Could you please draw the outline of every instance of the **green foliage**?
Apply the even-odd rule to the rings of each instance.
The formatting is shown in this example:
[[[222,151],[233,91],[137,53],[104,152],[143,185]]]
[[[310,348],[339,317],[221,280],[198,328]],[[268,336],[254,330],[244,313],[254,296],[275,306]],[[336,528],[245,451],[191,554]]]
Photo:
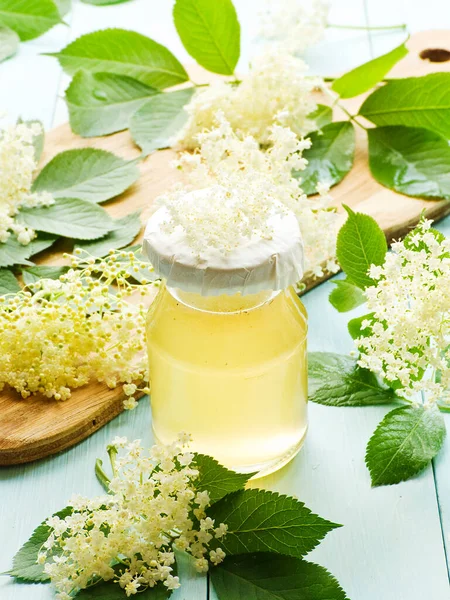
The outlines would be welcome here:
[[[98,584],[82,590],[75,597],[80,600],[126,600],[127,597],[123,589],[116,583],[110,581]],[[148,588],[144,591],[140,591],[138,596],[139,600],[165,600],[171,596],[172,592],[160,583],[160,584],[153,588]]]
[[[402,126],[386,126],[368,130],[369,144],[369,162],[371,173],[378,182],[387,187],[401,193],[412,196],[430,198],[450,198],[450,147],[446,139],[428,129]]]
[[[308,135],[312,143],[311,147],[303,152],[303,157],[309,161],[305,170],[294,172],[295,176],[301,179],[301,187],[308,196],[317,193],[316,188],[319,182],[332,186],[340,182],[350,170],[353,164],[355,145],[355,134],[353,125],[347,121],[341,121],[322,126],[321,130]]]
[[[98,6],[104,6],[118,4],[119,4],[131,1],[129,0],[80,0],[85,3]]]
[[[110,72],[135,78],[149,86],[161,89],[185,82],[188,78],[186,71],[176,58],[168,49],[151,39],[136,32],[119,29],[107,29],[86,34],[75,40],[58,53],[49,54],[56,57],[65,71],[72,75],[81,68],[93,72]]]
[[[19,118],[17,123],[24,123],[30,126],[34,125],[38,125],[41,130],[39,134],[33,136],[34,157],[37,163],[40,159],[44,148],[45,136],[45,131],[44,126],[42,122],[38,120],[30,120],[24,121]]]
[[[302,503],[292,497],[282,495],[268,491],[251,489],[232,493],[227,495],[208,509],[208,513],[218,524],[222,522],[228,525],[227,536],[213,542],[222,548],[226,553],[232,555],[253,552],[263,552],[268,551],[300,558],[312,550],[325,536],[329,532],[339,526],[324,519],[314,514]]]
[[[450,73],[433,73],[425,76],[405,78],[389,81],[382,87],[376,90],[365,100],[360,109],[360,114],[379,126],[400,125],[429,129],[450,140],[450,96],[448,92],[450,85]]]
[[[348,356],[327,352],[313,352],[308,354],[308,377],[309,399],[317,403],[330,406],[360,406],[384,404],[399,401],[392,390],[379,384],[375,375],[371,372],[358,366],[355,360]]]
[[[17,51],[20,43],[20,39],[16,32],[8,27],[4,26],[0,26],[0,62],[14,55]]]
[[[308,119],[314,120],[316,125],[315,130],[321,130],[324,126],[329,124],[332,120],[332,108],[329,106],[321,104],[318,104],[316,110],[308,115]]]
[[[329,300],[333,307],[337,309],[340,312],[347,312],[365,303],[366,299],[362,290],[347,280],[337,280],[332,282],[336,287],[331,292],[329,296]]]
[[[369,469],[373,486],[396,484],[412,477],[424,469],[441,448],[446,434],[444,419],[436,406],[426,407],[422,405],[416,406],[412,405],[397,408],[387,414],[376,429],[367,446],[366,463]]]
[[[75,75],[66,91],[65,96],[69,112],[70,124],[73,131],[84,137],[101,136],[113,133],[128,128],[130,118],[136,110],[158,91],[137,80],[127,76],[110,73],[96,73],[80,70]]]
[[[202,66],[209,71],[224,75],[233,75],[240,53],[240,27],[235,8],[231,0],[185,0],[176,0],[173,11],[174,22],[178,33],[184,46],[189,54]]]
[[[27,259],[34,254],[32,244],[23,245],[18,242],[15,235],[11,235],[6,242],[0,244],[0,267],[9,267],[17,264],[24,265],[32,265],[32,263]]]
[[[68,271],[70,267],[64,266],[34,266],[22,270],[22,277],[25,284],[28,285],[32,284],[42,279],[50,279],[57,280],[62,275]]]
[[[135,161],[127,161],[109,152],[94,148],[81,148],[62,152],[55,156],[42,170],[34,182],[33,191],[48,191],[56,198],[76,198],[93,203],[103,202],[120,194],[133,184],[139,177],[140,173]]]
[[[371,265],[383,265],[387,249],[387,245],[384,233],[373,218],[364,214],[356,213],[344,205],[348,213],[348,219],[340,229],[337,240],[337,258],[349,281],[362,289],[375,284],[368,274],[368,270]]]
[[[352,339],[356,339],[360,337],[367,337],[371,333],[369,328],[362,329],[362,321],[367,320],[371,323],[375,321],[374,317],[374,313],[368,313],[368,314],[352,319],[348,323],[348,329]]]
[[[297,558],[281,556],[266,552],[257,553],[226,557],[223,563],[211,570],[211,578],[218,600],[346,600],[346,595],[335,578],[323,567]]]
[[[382,80],[393,67],[398,62],[407,55],[408,51],[404,43],[391,51],[364,64],[350,71],[334,81],[331,88],[343,98],[351,98],[359,95],[369,90]]]
[[[255,473],[245,474],[240,474],[226,468],[213,458],[209,456],[201,454],[196,454],[195,459],[195,466],[199,471],[199,476],[196,482],[196,488],[200,491],[208,491],[211,502],[213,504],[220,500],[229,493],[243,489],[250,478]]]
[[[55,3],[57,7],[61,17],[64,17],[71,9],[71,0],[54,0]]]
[[[99,239],[91,242],[80,243],[76,246],[88,252],[93,256],[98,257],[106,256],[111,249],[120,249],[131,244],[139,233],[141,228],[140,215],[139,211],[127,215],[119,219],[115,220],[116,229]]]
[[[4,268],[0,268],[0,296],[6,294],[15,293],[20,290],[19,284],[16,278],[13,273],[9,270]]]
[[[30,40],[38,37],[50,29],[55,25],[61,22],[61,17],[57,6],[53,0],[0,0],[0,24],[10,28],[16,32],[22,41]]]
[[[187,119],[187,114],[183,107],[190,101],[194,90],[193,87],[172,92],[164,93],[156,95],[149,99],[130,119],[130,132],[135,142],[142,150],[144,154],[148,154],[156,150],[168,147],[171,140],[184,124]]]

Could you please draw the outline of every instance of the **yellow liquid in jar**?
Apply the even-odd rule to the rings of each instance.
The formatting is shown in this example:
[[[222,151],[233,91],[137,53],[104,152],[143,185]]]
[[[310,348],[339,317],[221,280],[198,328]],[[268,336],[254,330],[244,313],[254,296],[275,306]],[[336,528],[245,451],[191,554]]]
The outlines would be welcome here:
[[[157,439],[163,443],[171,443],[182,430],[193,436],[192,450],[211,455],[226,466],[242,472],[260,471],[264,475],[281,467],[293,457],[302,445],[307,429],[307,369],[306,346],[307,322],[305,308],[292,289],[273,294],[203,297],[178,291],[169,291],[163,286],[149,311],[147,334],[150,371],[153,428]]]

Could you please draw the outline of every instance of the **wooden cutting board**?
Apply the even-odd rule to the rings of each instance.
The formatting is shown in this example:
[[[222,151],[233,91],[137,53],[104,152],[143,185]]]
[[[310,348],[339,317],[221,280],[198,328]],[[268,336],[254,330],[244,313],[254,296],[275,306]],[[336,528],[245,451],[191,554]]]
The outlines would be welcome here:
[[[65,449],[84,439],[120,413],[123,409],[123,394],[121,388],[110,390],[101,384],[93,383],[73,392],[72,397],[63,403],[36,396],[22,401],[13,390],[0,392],[0,465],[10,465],[28,462],[45,457]],[[348,176],[331,191],[338,207],[344,202],[356,210],[372,215],[384,230],[389,241],[402,236],[416,224],[423,210],[430,218],[438,219],[450,213],[450,202],[415,199],[398,194],[379,185],[370,175],[368,167],[366,134],[356,127],[357,141],[354,167]],[[140,164],[141,179],[119,198],[102,205],[116,218],[138,209],[142,209],[142,223],[146,221],[152,201],[174,183],[181,176],[169,166],[176,155],[171,149],[153,154]],[[439,57],[442,53],[428,51],[435,49],[450,49],[450,31],[435,30],[415,34],[408,43],[410,52],[390,73],[390,77],[418,76],[438,71],[450,71],[450,62],[434,62],[421,58],[424,54]],[[69,124],[53,129],[47,136],[41,165],[63,150],[89,146],[111,151],[125,158],[135,158],[140,152],[134,145],[128,132],[101,138],[82,139],[72,133]],[[59,241],[51,250],[39,257],[38,264],[64,264],[62,253],[68,249]],[[345,101],[346,108],[356,112],[364,97]],[[308,290],[321,281],[308,277],[306,281]],[[346,116],[336,111],[335,118],[342,119]]]

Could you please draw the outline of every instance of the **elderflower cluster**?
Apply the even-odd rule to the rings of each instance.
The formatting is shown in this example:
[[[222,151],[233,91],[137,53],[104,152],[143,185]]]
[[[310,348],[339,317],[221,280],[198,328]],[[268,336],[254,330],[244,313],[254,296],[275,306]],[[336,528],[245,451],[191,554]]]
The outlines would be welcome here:
[[[323,38],[327,23],[330,4],[327,0],[266,0],[266,5],[260,15],[260,35],[265,40],[280,46],[290,53],[296,55],[302,55],[307,48],[315,44]]]
[[[13,388],[25,398],[36,393],[58,400],[64,400],[70,397],[72,389],[80,387],[93,380],[107,384],[111,389],[123,383],[126,396],[125,408],[133,408],[137,404],[134,396],[137,391],[148,392],[148,387],[138,388],[136,384],[148,381],[145,353],[145,325],[146,309],[145,302],[127,302],[134,293],[149,297],[149,288],[158,283],[147,281],[142,277],[152,278],[148,263],[141,262],[133,252],[115,251],[103,259],[95,259],[82,250],[71,258],[72,268],[57,280],[43,279],[27,286],[16,294],[0,296],[0,390],[7,385]],[[132,282],[140,278],[142,286]]]
[[[119,448],[125,451],[113,461],[115,473],[109,485],[110,494],[90,499],[75,496],[70,504],[74,511],[64,519],[54,515],[46,523],[53,530],[39,552],[38,562],[45,565],[44,569],[57,591],[57,600],[70,600],[78,591],[104,581],[113,581],[124,590],[128,597],[162,584],[169,590],[177,589],[180,585],[178,576],[174,575],[175,550],[186,551],[194,557],[194,566],[200,572],[207,572],[210,563],[219,564],[226,557],[217,540],[226,535],[227,527],[224,523],[216,524],[205,512],[210,502],[208,491],[196,491],[196,480],[200,472],[195,468],[194,455],[185,448],[190,438],[182,433],[176,443],[169,446],[155,445],[146,453],[138,440],[129,443],[126,438],[116,438],[112,443],[114,454]],[[214,542],[214,549],[209,549],[210,542]]]
[[[270,143],[270,130],[273,125],[281,125],[289,128],[300,137],[314,129],[314,123],[309,116],[317,107],[312,91],[323,84],[320,79],[306,76],[307,66],[302,60],[294,57],[276,48],[270,48],[255,60],[248,75],[238,85],[219,81],[198,90],[186,108],[189,118],[179,134],[176,141],[182,148],[189,150],[195,149],[199,144],[198,135],[214,126],[217,110],[222,112],[234,130],[244,135],[252,135],[262,146]]]
[[[36,124],[30,126],[21,122],[0,131],[0,243],[5,243],[13,232],[20,244],[27,245],[35,236],[35,232],[31,229],[22,225],[15,219],[21,208],[25,207],[48,206],[54,202],[53,197],[47,192],[36,193],[31,191],[33,175],[36,168],[33,144],[33,136],[40,134],[40,126]]]
[[[445,399],[450,385],[450,240],[430,228],[431,221],[422,220],[417,229],[402,242],[392,244],[393,253],[388,253],[383,266],[372,266],[369,271],[370,276],[376,280],[376,285],[366,289],[368,311],[374,316],[362,322],[362,329],[368,328],[370,334],[366,337],[360,337],[356,342],[361,353],[359,364],[384,378],[396,387],[401,386],[397,393],[411,399],[417,392],[424,392],[429,402]]]
[[[215,114],[216,127],[198,136],[200,147],[195,154],[182,153],[176,166],[186,172],[189,186],[193,189],[210,188],[210,198],[197,206],[186,207],[183,191],[161,197],[160,201],[168,208],[171,219],[166,225],[170,232],[175,227],[181,226],[191,247],[199,254],[206,245],[228,253],[242,243],[242,239],[257,235],[264,239],[270,239],[272,232],[267,225],[267,217],[270,212],[291,210],[297,216],[305,248],[306,270],[319,277],[323,275],[323,269],[334,273],[338,268],[334,260],[338,220],[326,186],[318,185],[319,196],[308,198],[301,190],[298,180],[291,173],[305,168],[306,162],[302,157],[302,151],[310,145],[309,140],[300,140],[290,129],[276,125],[272,126],[267,133],[270,147],[264,152],[256,139],[248,135],[244,137],[236,132],[221,112]]]

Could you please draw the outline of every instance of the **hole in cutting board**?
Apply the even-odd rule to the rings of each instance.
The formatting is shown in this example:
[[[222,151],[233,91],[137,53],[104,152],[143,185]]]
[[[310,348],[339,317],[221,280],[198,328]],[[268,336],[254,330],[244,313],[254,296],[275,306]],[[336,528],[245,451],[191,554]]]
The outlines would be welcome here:
[[[440,48],[428,48],[421,51],[419,55],[421,59],[426,60],[437,63],[450,61],[450,51],[446,49]]]

